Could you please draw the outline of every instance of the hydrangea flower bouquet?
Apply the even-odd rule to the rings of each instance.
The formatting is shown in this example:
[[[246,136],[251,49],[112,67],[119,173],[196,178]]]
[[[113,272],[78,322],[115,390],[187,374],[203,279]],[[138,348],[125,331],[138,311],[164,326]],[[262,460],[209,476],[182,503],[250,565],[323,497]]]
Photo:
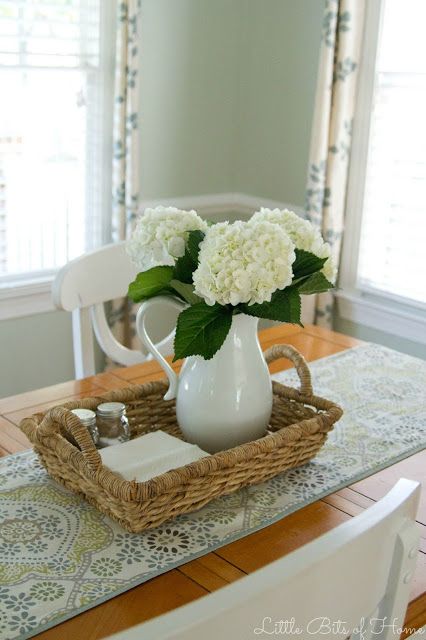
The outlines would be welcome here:
[[[161,295],[177,297],[187,305],[178,318],[174,343],[175,359],[198,355],[207,360],[211,359],[221,347],[230,331],[233,316],[240,314],[301,325],[301,296],[327,291],[334,286],[336,271],[329,245],[324,242],[318,230],[308,221],[301,218],[291,211],[262,209],[254,214],[248,221],[225,222],[209,224],[193,211],[183,211],[172,207],[145,210],[127,244],[127,253],[141,271],[130,285],[128,295],[136,303]]]

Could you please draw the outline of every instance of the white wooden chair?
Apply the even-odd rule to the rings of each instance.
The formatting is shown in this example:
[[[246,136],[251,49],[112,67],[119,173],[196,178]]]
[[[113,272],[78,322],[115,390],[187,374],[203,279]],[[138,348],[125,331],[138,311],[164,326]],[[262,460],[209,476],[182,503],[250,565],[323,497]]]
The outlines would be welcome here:
[[[258,637],[271,637],[325,638],[329,640],[348,638],[386,640],[400,637],[396,627],[402,627],[409,597],[409,590],[418,552],[419,534],[415,519],[420,494],[420,484],[402,478],[384,498],[361,514],[296,551],[240,580],[194,602],[124,632],[111,636],[110,640],[215,640],[222,638],[229,640],[246,640]]]
[[[125,296],[130,282],[134,279],[137,269],[131,262],[125,251],[125,242],[104,246],[67,263],[58,273],[52,285],[52,294],[54,303],[57,308],[72,312],[72,321],[75,373],[77,379],[95,374],[94,342],[93,331],[103,352],[115,362],[127,366],[143,362],[149,357],[140,350],[130,349],[119,343],[111,331],[106,318],[104,303]],[[164,356],[173,352],[173,334],[169,334],[155,345]],[[167,324],[162,317],[169,309],[157,307],[154,312],[160,315],[153,324]],[[151,335],[156,332],[150,331]]]

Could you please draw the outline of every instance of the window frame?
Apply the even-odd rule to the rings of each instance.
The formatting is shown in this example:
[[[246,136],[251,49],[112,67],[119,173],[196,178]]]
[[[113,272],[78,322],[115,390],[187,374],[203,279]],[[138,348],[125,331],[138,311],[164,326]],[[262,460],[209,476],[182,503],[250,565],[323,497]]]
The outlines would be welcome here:
[[[346,212],[339,280],[339,289],[335,292],[338,313],[341,318],[426,345],[426,305],[413,300],[368,287],[359,288],[357,279],[367,161],[370,136],[371,112],[373,101],[377,52],[383,26],[384,0],[371,0],[366,6],[362,51],[358,79],[358,87],[348,179],[348,190],[346,204]]]
[[[112,190],[113,109],[115,52],[115,32],[116,0],[111,2],[100,2],[100,72],[102,79],[100,98],[102,102],[102,124],[103,138],[100,142],[100,153],[102,160],[101,198],[102,204],[100,246],[111,242]],[[52,282],[60,268],[20,274],[13,274],[0,276],[0,321],[54,311],[57,310],[52,300],[51,291]]]

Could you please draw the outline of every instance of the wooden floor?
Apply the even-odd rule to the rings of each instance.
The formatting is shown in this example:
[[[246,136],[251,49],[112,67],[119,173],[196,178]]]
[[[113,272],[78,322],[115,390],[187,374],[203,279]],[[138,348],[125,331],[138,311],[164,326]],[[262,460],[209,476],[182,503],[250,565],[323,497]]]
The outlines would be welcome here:
[[[368,478],[299,510],[276,523],[147,582],[111,600],[37,636],[41,640],[94,640],[129,627],[186,603],[236,580],[295,549],[361,512],[383,496],[400,477],[415,479],[423,483],[423,492],[418,518],[421,530],[421,543],[405,626],[414,629],[426,625],[426,452],[421,452]],[[99,395],[108,390],[163,377],[163,373],[155,361],[109,372],[78,381],[72,381],[0,400],[0,456],[26,449],[30,444],[16,426],[23,417],[69,400],[92,395]],[[279,341],[293,345],[310,361],[356,346],[360,341],[312,325],[304,329],[291,326],[279,326],[262,332],[261,342],[264,349]],[[273,364],[272,372],[291,366],[285,360]]]

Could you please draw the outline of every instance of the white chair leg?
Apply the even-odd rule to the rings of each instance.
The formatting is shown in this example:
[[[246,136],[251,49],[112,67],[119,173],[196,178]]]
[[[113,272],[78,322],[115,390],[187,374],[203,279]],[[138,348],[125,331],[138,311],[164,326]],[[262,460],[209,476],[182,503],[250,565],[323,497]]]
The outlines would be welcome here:
[[[90,313],[90,308],[75,309],[72,313],[72,325],[73,335],[74,355],[75,375],[77,379],[93,375],[95,374],[94,341]]]

